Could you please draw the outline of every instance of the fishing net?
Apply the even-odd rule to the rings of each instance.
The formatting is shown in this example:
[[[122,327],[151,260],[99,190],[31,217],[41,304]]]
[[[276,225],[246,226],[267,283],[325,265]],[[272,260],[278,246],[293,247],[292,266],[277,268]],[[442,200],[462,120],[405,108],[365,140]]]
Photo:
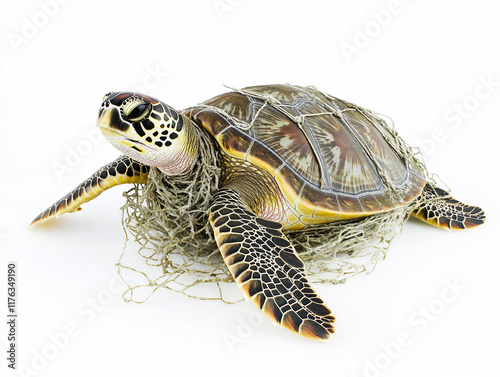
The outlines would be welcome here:
[[[118,265],[118,271],[129,288],[123,296],[126,301],[142,302],[161,287],[202,299],[218,299],[228,302],[239,301],[241,295],[229,300],[226,293],[235,284],[217,248],[207,214],[213,196],[219,186],[221,173],[218,164],[217,150],[211,137],[206,132],[197,129],[200,142],[200,156],[193,169],[184,175],[167,177],[154,167],[150,170],[148,182],[144,184],[137,184],[124,194],[126,202],[122,208],[123,220],[127,241]],[[384,259],[391,242],[399,233],[419,201],[415,200],[394,210],[363,218],[336,222],[312,227],[299,231],[291,231],[286,234],[304,262],[307,275],[312,283],[343,283],[349,278],[361,273],[370,273],[379,261]],[[346,103],[350,109],[356,109],[385,135],[389,135],[391,146],[407,165],[415,167],[426,174],[425,168],[417,159],[418,151],[408,146],[382,117],[355,105]],[[129,248],[129,237],[138,245],[137,254]],[[141,257],[131,259],[131,252]]]

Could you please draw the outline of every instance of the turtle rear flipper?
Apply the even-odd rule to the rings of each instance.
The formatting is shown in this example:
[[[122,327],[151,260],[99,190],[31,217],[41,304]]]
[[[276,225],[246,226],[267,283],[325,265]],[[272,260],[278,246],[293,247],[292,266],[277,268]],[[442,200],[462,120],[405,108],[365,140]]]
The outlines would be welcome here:
[[[216,195],[210,210],[209,218],[215,234],[216,241],[224,260],[237,283],[247,299],[252,301],[273,321],[303,336],[317,340],[327,340],[334,331],[334,316],[310,285],[305,274],[304,265],[294,248],[281,231],[282,225],[276,222],[266,220],[257,216],[244,205],[242,198],[234,189],[222,189]]]
[[[52,218],[56,218],[65,213],[74,212],[80,210],[82,204],[90,201],[98,196],[104,191],[114,186],[125,183],[141,183],[146,182],[148,175],[149,167],[139,163],[129,157],[121,156],[114,161],[104,166],[93,174],[76,188],[37,216],[30,225],[30,227],[36,224],[44,222]]]
[[[467,205],[455,199],[446,191],[437,187],[427,183],[421,194],[420,200],[420,204],[412,213],[412,215],[429,224],[445,230],[456,230],[472,228],[484,223],[486,218],[484,212],[480,207]]]

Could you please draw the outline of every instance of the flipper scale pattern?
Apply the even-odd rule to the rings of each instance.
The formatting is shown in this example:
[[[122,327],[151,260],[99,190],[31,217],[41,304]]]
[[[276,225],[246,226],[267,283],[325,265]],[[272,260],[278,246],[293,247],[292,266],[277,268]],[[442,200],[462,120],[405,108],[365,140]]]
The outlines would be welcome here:
[[[120,156],[119,158],[104,166],[93,174],[72,191],[39,214],[31,223],[30,227],[36,224],[44,222],[52,218],[56,218],[63,214],[81,210],[81,205],[92,200],[98,196],[104,191],[114,186],[125,183],[142,183],[146,182],[149,170],[148,166],[141,164],[134,160],[126,156]]]
[[[326,340],[334,331],[334,316],[310,285],[305,274],[303,263],[293,247],[281,230],[281,224],[260,218],[246,208],[241,197],[236,191],[229,189],[222,189],[216,195],[210,211],[210,219],[220,251],[232,275],[247,299],[251,300],[273,321],[303,336],[319,340]]]

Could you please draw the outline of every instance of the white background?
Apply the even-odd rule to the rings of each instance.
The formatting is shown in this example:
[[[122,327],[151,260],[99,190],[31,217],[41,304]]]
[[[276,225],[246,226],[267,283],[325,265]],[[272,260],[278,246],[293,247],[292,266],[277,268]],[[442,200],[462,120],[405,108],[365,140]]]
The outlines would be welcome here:
[[[50,1],[0,1],[0,127],[0,153],[2,164],[0,235],[0,375],[73,376],[161,376],[184,372],[193,375],[377,376],[498,376],[500,343],[499,262],[498,238],[500,203],[498,194],[500,69],[500,7],[496,1],[405,1],[327,1],[73,1],[50,7],[41,5]],[[125,303],[117,291],[109,304],[109,287],[120,287],[113,274],[125,240],[121,224],[122,187],[108,191],[81,211],[28,231],[26,226],[40,212],[118,154],[105,140],[91,144],[86,135],[95,129],[96,114],[103,94],[112,91],[141,88],[180,110],[225,91],[223,84],[235,87],[282,82],[316,86],[333,95],[392,117],[401,135],[410,145],[421,146],[429,170],[438,174],[458,199],[483,207],[489,217],[485,226],[469,231],[448,233],[411,220],[391,247],[388,257],[371,274],[357,277],[340,286],[320,285],[314,286],[337,316],[336,332],[329,343],[313,343],[265,321],[244,329],[243,324],[255,318],[256,307],[244,302],[235,305],[193,299],[162,289],[143,304]],[[18,263],[18,340],[17,365],[33,373],[12,372],[7,367],[6,267],[9,260]],[[68,158],[73,166],[58,174],[54,167],[68,164]],[[228,346],[227,336],[238,337],[242,342]],[[408,334],[403,346],[394,346],[401,334]],[[457,286],[454,294],[447,290],[446,281]],[[90,309],[89,300],[97,300],[98,309]],[[465,109],[461,116],[454,112],[459,105]],[[423,318],[421,310],[428,310],[432,317]],[[80,159],[72,155],[80,148]]]

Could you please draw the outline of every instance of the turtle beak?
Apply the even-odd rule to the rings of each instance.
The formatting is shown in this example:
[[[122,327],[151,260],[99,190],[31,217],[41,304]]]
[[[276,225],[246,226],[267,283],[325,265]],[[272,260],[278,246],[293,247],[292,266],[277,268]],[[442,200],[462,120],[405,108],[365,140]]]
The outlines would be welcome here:
[[[130,125],[122,120],[119,112],[118,108],[114,107],[115,106],[111,106],[106,108],[102,108],[99,110],[98,119],[97,125],[101,127],[108,128],[112,130],[118,131],[125,132],[130,128]]]
[[[130,127],[127,123],[123,122],[119,114],[119,110],[117,108],[110,106],[112,107],[101,107],[98,114],[97,126],[99,126],[105,137],[109,139],[114,139],[127,137],[126,133]]]
[[[150,148],[137,140],[137,136],[132,127],[121,119],[119,111],[116,107],[111,106],[109,107],[101,107],[98,114],[97,126],[98,126],[105,137],[110,143],[125,153],[123,148],[125,147],[125,150],[130,148],[142,154],[146,153]]]
[[[99,126],[102,133],[108,141],[112,142],[115,141],[119,141],[120,139],[124,139],[125,137],[124,135],[108,128],[104,126]]]

